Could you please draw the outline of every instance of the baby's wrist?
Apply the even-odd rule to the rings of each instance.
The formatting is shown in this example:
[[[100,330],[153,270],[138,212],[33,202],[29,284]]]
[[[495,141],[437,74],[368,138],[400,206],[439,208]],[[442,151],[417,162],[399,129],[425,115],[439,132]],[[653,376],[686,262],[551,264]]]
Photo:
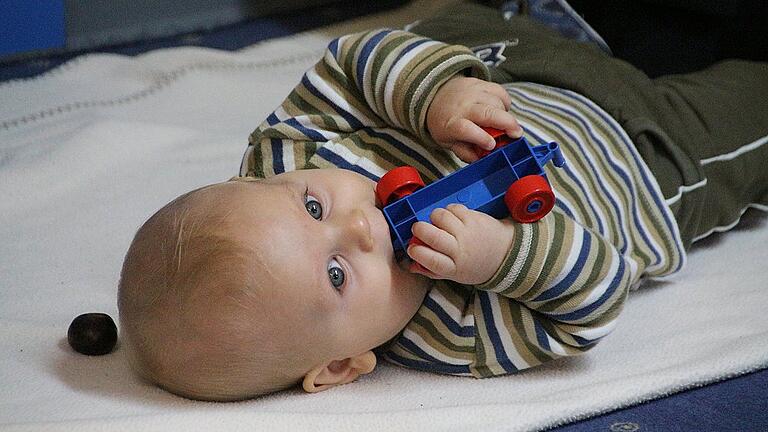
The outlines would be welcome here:
[[[498,279],[503,276],[501,273],[505,272],[507,262],[519,253],[519,245],[515,244],[516,233],[520,225],[508,218],[500,220],[502,227],[499,231],[498,240],[495,244],[492,264],[488,266],[481,283],[473,284],[477,289],[487,290],[495,286]]]
[[[455,74],[441,83],[439,85],[438,89],[428,107],[425,120],[425,130],[430,139],[436,142],[434,138],[433,131],[437,126],[444,123],[443,119],[440,118],[441,114],[445,114],[447,112],[436,105],[434,101],[440,102],[442,94],[441,94],[446,88],[449,83],[459,78],[465,77],[464,73],[461,71]]]

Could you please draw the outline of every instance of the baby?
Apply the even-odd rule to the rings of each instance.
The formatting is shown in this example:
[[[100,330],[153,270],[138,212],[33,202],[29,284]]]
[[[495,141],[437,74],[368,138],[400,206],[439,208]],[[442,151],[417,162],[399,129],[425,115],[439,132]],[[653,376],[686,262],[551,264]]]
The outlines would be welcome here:
[[[705,159],[678,131],[667,136],[667,112],[658,113],[658,142],[649,146],[646,135],[627,135],[634,126],[621,116],[628,111],[606,105],[610,113],[580,94],[557,87],[518,82],[501,85],[487,81],[504,74],[504,42],[477,46],[485,63],[464,46],[450,45],[402,31],[378,30],[338,38],[283,103],[251,136],[239,177],[184,194],[158,211],[140,228],[126,255],[119,286],[121,334],[135,368],[145,379],[181,396],[205,400],[239,400],[300,385],[309,393],[351,382],[375,369],[377,356],[404,367],[462,376],[487,377],[513,373],[559,357],[581,354],[612,331],[629,290],[645,278],[668,275],[682,267],[687,246],[754,202],[768,203],[767,181],[753,178],[747,183],[761,186],[732,200],[718,200],[719,218],[701,219],[708,202],[696,194],[703,180],[701,168],[689,161]],[[491,149],[494,141],[480,127],[492,127],[538,143],[558,141],[568,162],[566,169],[547,172],[558,200],[552,212],[534,224],[495,219],[457,204],[433,211],[429,222],[414,223],[413,234],[425,243],[409,247],[405,259],[397,260],[374,190],[377,178],[396,166],[413,165],[430,182],[476,159],[473,148]],[[550,40],[553,47],[606,56],[584,45],[565,41],[523,20],[515,29],[518,40]],[[489,14],[470,5],[443,18],[450,28],[478,28],[449,21],[478,19],[497,36],[507,37]],[[745,124],[765,134],[766,124],[745,119]],[[640,97],[618,99],[611,103],[638,104]],[[421,26],[427,35],[435,21],[426,21]],[[576,64],[562,74],[579,74]],[[727,181],[736,175],[723,171],[720,176]],[[692,119],[687,130],[698,130]]]
[[[314,392],[351,381],[373,370],[377,360],[372,351],[397,335],[417,312],[431,283],[416,267],[396,262],[388,227],[375,194],[375,181],[350,170],[328,168],[291,171],[261,180],[244,176],[186,193],[161,209],[138,231],[125,260],[120,287],[120,309],[123,334],[139,369],[147,378],[174,392],[191,398],[223,400],[237,399],[279,390],[302,380],[305,391]],[[431,224],[417,223],[413,232],[432,248],[420,246],[409,249],[412,258],[430,270],[430,277],[477,285],[492,278],[510,247],[514,233],[510,219],[501,221],[458,205],[434,211]],[[456,78],[442,86],[428,115],[431,124],[461,123],[454,138],[446,132],[444,142],[461,141],[451,147],[469,160],[477,159],[470,148],[476,140],[481,148],[493,148],[494,140],[468,119],[487,115],[481,123],[506,130],[512,136],[519,137],[523,134],[513,115],[507,112],[509,97],[499,85],[470,78]]]

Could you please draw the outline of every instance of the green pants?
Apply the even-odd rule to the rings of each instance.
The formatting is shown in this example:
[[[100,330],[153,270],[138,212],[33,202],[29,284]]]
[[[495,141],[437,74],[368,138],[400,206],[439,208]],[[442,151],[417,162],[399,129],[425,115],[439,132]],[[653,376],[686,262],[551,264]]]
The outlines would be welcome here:
[[[666,76],[652,79],[626,62],[612,57],[590,45],[566,39],[543,25],[522,17],[504,20],[497,10],[473,4],[460,4],[412,27],[411,31],[438,40],[470,47],[505,41],[504,61],[491,69],[494,82],[528,81],[568,89],[590,98],[618,121],[633,141],[655,176],[677,220],[685,246],[713,231],[734,225],[749,205],[768,211],[768,64],[733,60],[720,63],[697,73]]]

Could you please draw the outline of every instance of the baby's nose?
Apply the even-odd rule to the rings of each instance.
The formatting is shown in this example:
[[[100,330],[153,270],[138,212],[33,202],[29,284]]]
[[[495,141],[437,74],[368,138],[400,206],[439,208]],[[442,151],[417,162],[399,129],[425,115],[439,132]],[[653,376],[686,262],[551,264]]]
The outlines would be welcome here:
[[[373,241],[370,224],[363,210],[359,209],[353,209],[349,214],[345,222],[346,226],[343,235],[348,236],[348,240],[354,242],[359,248],[365,252],[369,252],[373,250]]]

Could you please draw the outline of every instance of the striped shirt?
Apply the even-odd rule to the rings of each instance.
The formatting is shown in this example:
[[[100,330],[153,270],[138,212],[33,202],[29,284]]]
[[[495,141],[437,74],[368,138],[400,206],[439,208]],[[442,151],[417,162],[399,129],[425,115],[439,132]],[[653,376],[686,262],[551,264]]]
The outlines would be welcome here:
[[[560,357],[579,354],[591,348],[614,328],[629,290],[644,278],[667,275],[681,269],[685,256],[677,226],[655,180],[624,131],[610,116],[589,100],[573,92],[530,83],[511,83],[504,85],[513,100],[511,108],[532,144],[558,141],[568,163],[563,169],[546,169],[557,198],[554,210],[535,224],[515,224],[514,243],[496,274],[483,285],[466,286],[450,281],[435,281],[414,317],[396,337],[377,350],[381,357],[398,365],[440,373],[484,377],[511,373]],[[418,169],[427,183],[454,171],[463,165],[453,154],[436,146],[426,129],[426,111],[439,86],[459,72],[488,80],[488,69],[465,47],[447,45],[402,31],[378,30],[342,37],[331,42],[322,60],[308,72],[279,108],[251,134],[239,175],[265,177],[296,169],[336,167],[353,170],[375,180],[396,166],[410,165]]]

